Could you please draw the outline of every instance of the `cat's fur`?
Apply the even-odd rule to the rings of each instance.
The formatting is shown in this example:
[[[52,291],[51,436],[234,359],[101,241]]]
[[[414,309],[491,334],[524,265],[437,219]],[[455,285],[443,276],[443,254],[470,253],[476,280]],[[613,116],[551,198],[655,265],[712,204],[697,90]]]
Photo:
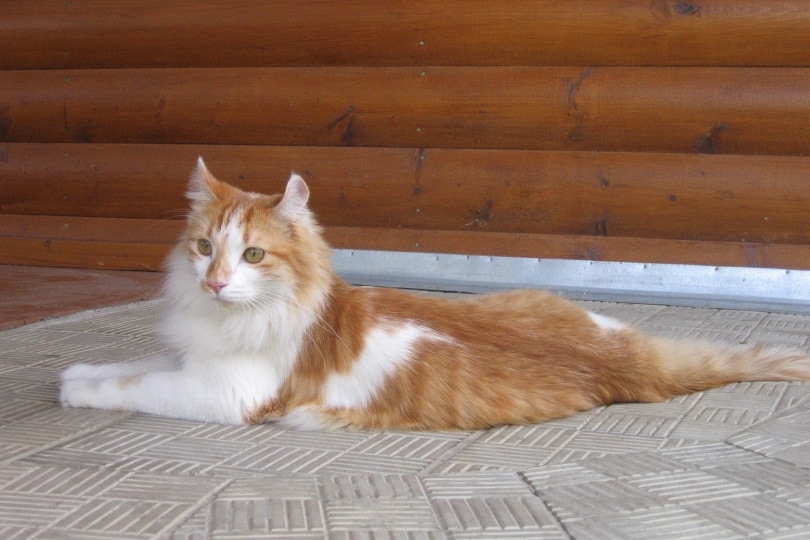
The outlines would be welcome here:
[[[170,306],[161,330],[179,355],[122,364],[72,366],[62,374],[62,405],[136,411],[202,421],[233,423],[281,422],[303,428],[336,427],[418,429],[468,429],[545,421],[612,402],[652,402],[741,380],[810,380],[810,357],[796,351],[662,339],[645,335],[622,323],[590,312],[547,292],[521,291],[456,300],[411,295],[399,291],[349,286],[333,274],[327,245],[307,205],[309,192],[304,180],[293,174],[282,197],[247,193],[214,179],[200,159],[187,193],[191,203],[187,230],[169,258],[165,295]],[[249,263],[244,253],[253,246],[267,252],[261,262]]]

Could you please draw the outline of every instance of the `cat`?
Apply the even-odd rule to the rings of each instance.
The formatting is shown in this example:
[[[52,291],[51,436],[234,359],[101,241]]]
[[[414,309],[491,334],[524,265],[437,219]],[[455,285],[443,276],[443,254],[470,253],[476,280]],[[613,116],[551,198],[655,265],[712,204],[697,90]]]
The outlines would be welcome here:
[[[168,258],[165,297],[169,307],[160,330],[178,355],[107,365],[73,365],[61,374],[60,401],[65,406],[134,411],[204,422],[251,424],[272,421],[303,429],[335,428],[449,430],[471,430],[500,425],[536,423],[615,402],[653,402],[742,380],[810,380],[810,357],[798,351],[674,340],[648,336],[617,320],[593,313],[548,292],[525,290],[455,299],[415,295],[396,290],[347,285],[332,272],[329,248],[308,205],[309,189],[303,178],[293,173],[282,196],[249,193],[215,179],[200,157],[187,189],[190,206],[186,231]]]

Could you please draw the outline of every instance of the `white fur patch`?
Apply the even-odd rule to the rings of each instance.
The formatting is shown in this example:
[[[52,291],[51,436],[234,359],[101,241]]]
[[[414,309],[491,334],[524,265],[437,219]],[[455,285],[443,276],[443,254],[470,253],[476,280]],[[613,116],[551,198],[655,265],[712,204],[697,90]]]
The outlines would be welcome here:
[[[366,335],[363,350],[349,372],[332,374],[326,381],[324,391],[324,405],[333,408],[362,408],[368,405],[378,394],[388,377],[410,361],[414,345],[422,339],[448,341],[449,339],[434,332],[428,328],[411,323],[405,323],[397,327],[385,325],[370,330]]]
[[[613,318],[594,313],[589,311],[588,314],[591,320],[596,324],[603,329],[607,331],[611,331],[620,330],[627,328],[626,324]]]
[[[311,406],[302,406],[291,410],[279,421],[282,425],[303,430],[317,430],[327,428],[328,424],[324,422],[318,414],[315,408]]]

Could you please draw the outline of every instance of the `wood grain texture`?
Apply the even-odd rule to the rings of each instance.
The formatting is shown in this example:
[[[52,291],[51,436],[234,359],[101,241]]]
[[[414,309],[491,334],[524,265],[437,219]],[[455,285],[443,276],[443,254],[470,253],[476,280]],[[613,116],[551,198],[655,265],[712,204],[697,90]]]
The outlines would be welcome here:
[[[325,231],[327,239],[334,248],[541,258],[559,258],[585,260],[810,269],[810,245],[675,240],[667,239],[486,232],[329,226]],[[123,220],[107,218],[70,218],[55,216],[0,216],[0,264],[155,271],[163,269],[163,262],[184,223],[150,220]]]
[[[321,222],[328,226],[571,235],[786,244],[810,244],[810,192],[807,187],[810,158],[799,157],[475,150],[302,147],[249,147],[165,145],[2,144],[0,148],[3,157],[0,208],[2,214],[166,220],[183,218],[187,204],[182,195],[197,156],[203,155],[215,176],[251,191],[280,193],[292,169],[303,175],[311,185],[311,205]]]
[[[302,173],[312,188],[311,204],[336,247],[607,260],[809,268],[810,229],[810,2],[706,0],[701,2],[596,0],[558,2],[549,0],[465,1],[292,0],[288,2],[191,1],[7,0],[0,21],[0,187],[0,263],[153,270],[161,268],[163,256],[183,227],[185,184],[197,155],[203,155],[216,176],[249,190],[278,193],[292,170]]]
[[[810,55],[810,5],[803,1],[766,1],[704,0],[700,2],[600,0],[562,2],[550,0],[470,1],[427,0],[378,2],[374,0],[256,2],[199,0],[118,0],[112,3],[99,0],[4,0],[0,34],[5,53],[0,58],[1,69],[283,66],[344,65],[402,66],[445,65],[522,65],[807,66]]]
[[[475,148],[795,155],[810,155],[810,70],[797,68],[675,68],[479,67],[386,68],[323,67],[319,68],[255,68],[9,71],[0,74],[0,141],[23,142],[161,143]]]
[[[82,241],[0,237],[0,264],[72,268],[119,270],[163,271],[163,264],[170,247],[163,244],[140,244],[121,242],[92,242]]]

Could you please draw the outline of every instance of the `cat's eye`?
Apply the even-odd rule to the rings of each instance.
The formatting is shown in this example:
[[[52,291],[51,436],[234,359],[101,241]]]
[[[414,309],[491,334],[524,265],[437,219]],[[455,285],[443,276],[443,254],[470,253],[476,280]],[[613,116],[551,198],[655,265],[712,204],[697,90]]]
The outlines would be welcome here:
[[[244,255],[244,259],[248,262],[254,264],[260,262],[264,257],[265,251],[259,248],[251,247],[245,250]]]
[[[199,239],[197,243],[197,247],[199,252],[203,255],[207,256],[211,255],[213,250],[211,242],[205,239]]]

